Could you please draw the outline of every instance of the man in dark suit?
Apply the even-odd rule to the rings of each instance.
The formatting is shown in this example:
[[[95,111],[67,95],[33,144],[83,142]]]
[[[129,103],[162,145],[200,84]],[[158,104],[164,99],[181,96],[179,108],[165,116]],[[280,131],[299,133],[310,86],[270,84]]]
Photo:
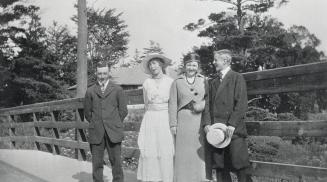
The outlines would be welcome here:
[[[103,164],[104,150],[106,147],[112,168],[113,182],[123,182],[123,172],[121,162],[121,143],[124,137],[123,132],[123,121],[127,114],[127,102],[126,97],[123,92],[122,88],[112,83],[109,79],[109,67],[105,64],[97,65],[97,82],[87,89],[84,102],[84,109],[85,117],[89,123],[89,140],[92,156],[92,170],[94,182],[103,182]]]
[[[244,182],[252,180],[246,173],[246,169],[250,166],[249,160],[248,149],[245,139],[247,135],[246,127],[243,119],[247,110],[247,95],[246,82],[241,74],[233,71],[230,67],[232,56],[231,51],[225,49],[214,52],[214,64],[219,74],[216,78],[212,79],[209,84],[209,97],[207,97],[204,114],[202,120],[204,129],[206,133],[210,130],[210,125],[217,123],[223,123],[227,125],[227,136],[232,137],[231,143],[225,148],[216,148],[210,145],[207,145],[208,156],[206,160],[207,166],[209,166],[209,171],[216,170],[217,178],[217,182],[232,182],[229,171],[235,171],[239,182]]]

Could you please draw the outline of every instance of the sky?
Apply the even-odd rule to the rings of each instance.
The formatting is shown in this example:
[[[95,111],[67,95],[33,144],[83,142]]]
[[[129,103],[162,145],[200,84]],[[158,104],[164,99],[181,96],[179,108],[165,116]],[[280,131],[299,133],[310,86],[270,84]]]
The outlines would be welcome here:
[[[149,41],[152,40],[159,43],[165,54],[175,62],[179,62],[184,54],[191,50],[193,46],[198,46],[208,43],[208,39],[197,37],[197,32],[191,32],[183,30],[184,26],[189,23],[194,22],[201,18],[207,18],[210,13],[224,11],[229,6],[221,2],[209,0],[204,1],[202,0],[87,0],[87,6],[91,6],[99,9],[106,8],[115,8],[117,12],[123,12],[122,18],[128,26],[128,30],[130,34],[128,54],[132,58],[136,49],[141,50],[149,45]],[[288,27],[295,25],[304,25],[310,32],[315,34],[322,42],[318,49],[327,53],[327,21],[322,17],[327,17],[327,13],[326,9],[327,5],[327,0],[290,0],[290,3],[280,8],[271,10],[269,13],[283,23]],[[54,20],[63,25],[67,25],[73,33],[77,33],[77,26],[69,19],[78,12],[74,7],[78,0],[27,0],[31,3],[40,7],[40,11],[41,21],[44,26],[50,26]]]

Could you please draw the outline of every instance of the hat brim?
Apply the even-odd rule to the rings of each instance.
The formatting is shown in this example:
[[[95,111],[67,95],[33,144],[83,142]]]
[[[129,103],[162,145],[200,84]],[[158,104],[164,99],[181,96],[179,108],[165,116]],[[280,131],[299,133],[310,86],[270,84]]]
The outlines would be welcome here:
[[[158,54],[153,54],[155,55],[149,55],[144,58],[142,62],[142,66],[144,73],[148,74],[152,74],[150,70],[149,69],[148,65],[150,61],[156,58],[160,59],[161,61],[162,59],[163,65],[164,70],[166,68],[170,65],[171,65],[172,60],[162,55]]]
[[[225,124],[221,123],[216,123],[212,125],[211,124],[210,129],[206,136],[208,143],[215,147],[216,148],[223,148],[227,147],[230,143],[231,141],[231,137],[226,137],[226,138],[223,142],[216,144],[218,143],[213,142],[214,140],[212,137],[211,139],[212,135],[208,134],[213,130],[217,130],[219,129],[224,131],[224,133],[226,133],[227,127]]]

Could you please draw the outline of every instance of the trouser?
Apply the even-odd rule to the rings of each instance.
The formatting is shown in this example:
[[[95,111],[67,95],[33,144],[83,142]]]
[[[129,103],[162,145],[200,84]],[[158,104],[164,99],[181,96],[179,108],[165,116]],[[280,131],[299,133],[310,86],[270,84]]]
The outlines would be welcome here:
[[[250,166],[249,160],[247,142],[246,144],[245,138],[239,137],[234,137],[231,142],[226,148],[220,149],[212,147],[211,146],[213,160],[214,162],[213,166],[212,166],[216,171],[217,182],[232,182],[230,174],[230,170],[236,173],[238,180],[238,182],[251,182],[252,180],[249,174],[248,173],[248,169]]]
[[[216,174],[217,182],[232,182],[231,175],[229,170],[221,169],[216,169]],[[242,168],[244,169],[235,170],[237,176],[238,182],[252,182],[251,176],[248,173],[247,175],[247,170],[246,168]]]
[[[96,182],[103,182],[103,168],[104,163],[103,161],[104,155],[104,151],[106,148],[108,153],[110,164],[111,162],[112,170],[112,174],[113,178],[112,182],[123,182],[124,180],[122,167],[121,162],[121,142],[117,143],[115,143],[111,142],[106,132],[100,144],[92,144],[90,145],[92,156],[92,169],[93,181]]]

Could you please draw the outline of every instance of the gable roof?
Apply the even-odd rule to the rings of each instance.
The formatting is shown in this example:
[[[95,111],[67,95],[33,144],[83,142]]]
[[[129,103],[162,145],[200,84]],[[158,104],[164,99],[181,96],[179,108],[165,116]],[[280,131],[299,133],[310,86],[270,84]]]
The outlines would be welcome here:
[[[136,66],[134,67],[128,68],[126,67],[122,67],[115,69],[112,70],[111,75],[112,79],[116,84],[121,85],[142,85],[145,79],[150,77],[141,70],[140,66]]]
[[[145,80],[146,79],[150,77],[150,75],[144,73],[140,65],[137,66],[131,67],[129,68],[125,67],[121,67],[114,69],[112,69],[110,74],[113,82],[119,85],[137,85],[141,86]],[[176,70],[169,68],[168,67],[167,74],[174,79],[178,77],[178,73]],[[69,86],[68,90],[75,90],[77,86],[75,85],[70,87]],[[90,86],[94,84],[94,82],[90,81],[88,82],[88,86]]]

